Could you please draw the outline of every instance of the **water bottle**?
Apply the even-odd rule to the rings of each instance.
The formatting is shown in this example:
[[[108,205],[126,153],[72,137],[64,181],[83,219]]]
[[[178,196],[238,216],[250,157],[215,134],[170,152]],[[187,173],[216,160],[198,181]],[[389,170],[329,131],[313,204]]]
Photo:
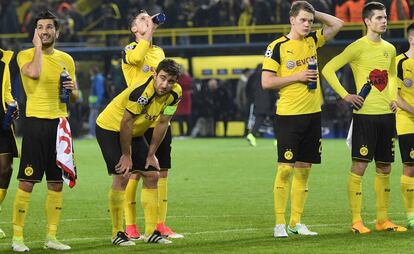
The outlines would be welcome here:
[[[63,86],[65,81],[70,81],[71,79],[68,72],[67,71],[65,67],[62,72],[60,74],[60,90],[59,95],[61,104],[62,103],[69,103],[69,90],[67,89]]]
[[[311,57],[308,63],[308,69],[311,70],[317,70],[317,63],[315,58],[313,57]],[[309,81],[308,84],[308,88],[309,90],[313,90],[317,88],[317,81]]]
[[[371,90],[372,86],[372,85],[371,81],[367,81],[363,86],[358,94],[360,96],[364,98],[364,100],[365,100]],[[361,108],[358,108],[354,106],[353,105],[353,109],[358,110]]]
[[[2,124],[3,130],[10,130],[11,125],[12,123],[13,117],[17,109],[17,102],[13,101],[9,104],[8,105],[7,110],[4,116],[3,122]]]
[[[164,23],[165,23],[166,19],[166,15],[163,13],[159,13],[159,14],[153,17],[152,19],[153,23],[158,24],[156,25],[160,25]]]

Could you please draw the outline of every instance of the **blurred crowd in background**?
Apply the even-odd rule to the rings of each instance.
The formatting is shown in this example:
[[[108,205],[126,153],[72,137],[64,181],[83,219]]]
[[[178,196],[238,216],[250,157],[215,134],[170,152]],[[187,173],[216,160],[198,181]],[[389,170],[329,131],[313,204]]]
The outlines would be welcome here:
[[[29,0],[0,0],[0,34],[29,33],[26,39],[0,38],[0,47],[17,51],[21,48],[19,44],[24,40],[28,46],[31,46],[35,15],[45,9],[50,9],[58,15],[61,21],[59,43],[81,43],[87,40],[77,33],[83,31],[123,30],[128,29],[128,20],[141,9],[145,9],[150,15],[162,12],[166,14],[168,21],[161,27],[166,29],[171,28],[237,26],[284,24],[289,23],[289,11],[292,1],[286,0]],[[183,88],[183,98],[174,120],[179,123],[179,136],[208,137],[216,135],[216,122],[222,122],[225,136],[228,121],[244,121],[246,128],[245,133],[254,127],[254,117],[260,115],[265,120],[258,130],[264,136],[272,126],[274,111],[274,103],[277,99],[275,92],[263,91],[261,86],[259,66],[255,69],[245,69],[239,79],[194,79],[187,71],[179,81]],[[83,93],[78,102],[70,106],[71,122],[74,137],[94,137],[95,116],[104,108],[108,102],[126,87],[120,67],[120,59],[116,58],[105,59],[105,67],[96,59],[97,64],[77,63],[78,85]],[[325,102],[324,109],[324,126],[331,131],[331,137],[344,137],[347,130],[351,113],[349,106],[338,99],[334,92],[322,81]],[[361,22],[361,8],[368,0],[308,0],[317,10],[333,14],[347,22]],[[414,12],[414,0],[378,0],[386,5],[390,21],[412,20]],[[346,69],[339,73],[352,91],[352,79]],[[108,45],[125,46],[125,42],[113,37]],[[20,86],[15,86],[20,102],[24,103],[24,95]],[[271,42],[270,37],[264,37],[263,42]]]

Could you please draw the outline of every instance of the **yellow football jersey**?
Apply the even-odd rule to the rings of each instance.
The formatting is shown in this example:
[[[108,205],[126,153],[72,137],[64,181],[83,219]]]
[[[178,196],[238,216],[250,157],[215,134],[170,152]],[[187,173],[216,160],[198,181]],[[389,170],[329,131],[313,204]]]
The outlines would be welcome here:
[[[25,76],[22,71],[20,71],[24,89],[27,96],[26,109],[26,116],[49,119],[53,119],[67,116],[67,108],[65,103],[61,103],[59,98],[60,80],[60,73],[65,69],[67,70],[72,80],[76,82],[74,59],[68,54],[59,50],[55,49],[51,55],[42,54],[42,63],[40,77],[36,80]],[[20,70],[27,63],[31,62],[33,58],[35,49],[31,48],[26,50],[19,52],[17,56],[17,60]]]
[[[385,114],[392,113],[390,106],[391,101],[396,99],[397,88],[396,81],[396,68],[395,61],[396,51],[394,46],[384,40],[377,42],[369,40],[365,35],[348,46],[338,55],[326,64],[322,72],[327,81],[343,99],[348,93],[341,85],[337,77],[335,72],[348,63],[349,63],[353,73],[357,90],[359,92],[368,79],[373,83],[373,87],[365,100],[363,107],[357,111],[353,110],[355,114],[367,114],[371,115],[378,114]]]
[[[159,47],[152,45],[147,41],[142,39],[137,42],[133,42],[127,45],[122,52],[122,70],[127,86],[129,86],[143,83],[152,75],[154,74],[159,62],[166,58],[163,50]]]
[[[396,57],[397,71],[397,77],[399,93],[400,97],[411,106],[414,106],[414,90],[413,86],[414,76],[414,59],[410,58],[406,54],[401,54]],[[399,135],[414,133],[414,116],[413,114],[402,109],[398,108],[396,116],[396,122],[398,136]]]
[[[182,90],[179,84],[175,83],[170,93],[162,96],[157,95],[154,88],[154,80],[152,76],[143,84],[130,86],[117,96],[111,102],[100,114],[97,119],[97,124],[102,128],[107,130],[119,132],[122,118],[124,114],[125,110],[136,116],[133,128],[133,137],[142,136],[145,132],[157,119],[161,113],[166,114],[165,108],[176,108],[182,96]],[[167,114],[173,114],[175,112],[171,112]]]
[[[6,51],[2,49],[0,49],[1,53],[0,66],[0,76],[1,88],[0,86],[1,95],[0,99],[1,105],[0,107],[5,111],[6,111],[6,104],[8,104],[12,101],[14,100],[12,95],[11,92],[11,80],[9,68],[9,64],[12,59],[14,53],[11,51]]]
[[[317,49],[325,44],[325,39],[322,34],[322,30],[318,30],[311,33],[302,40],[293,40],[283,36],[272,42],[267,48],[264,58],[262,71],[274,72],[279,77],[286,77],[302,71],[308,68],[308,63],[311,58],[317,59]],[[280,97],[277,103],[276,114],[281,115],[295,115],[321,112],[322,96],[319,79],[318,78],[316,90],[309,90],[307,84],[298,82],[287,86],[280,89],[279,94]]]

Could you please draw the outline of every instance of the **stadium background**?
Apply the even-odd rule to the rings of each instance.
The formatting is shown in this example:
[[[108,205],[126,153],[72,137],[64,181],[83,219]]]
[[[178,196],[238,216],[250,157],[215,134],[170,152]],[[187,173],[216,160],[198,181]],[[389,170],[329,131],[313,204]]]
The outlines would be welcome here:
[[[324,139],[322,164],[314,167],[310,182],[310,193],[303,221],[321,234],[316,238],[292,237],[278,241],[271,236],[274,223],[272,189],[276,156],[273,141],[269,139],[260,139],[256,148],[249,147],[243,138],[227,138],[201,139],[173,139],[173,165],[170,178],[168,224],[187,237],[168,246],[157,246],[139,243],[136,247],[119,249],[109,243],[110,224],[106,196],[111,177],[106,177],[105,166],[95,139],[80,139],[75,141],[76,160],[79,173],[78,185],[72,190],[65,188],[64,209],[58,237],[73,247],[69,253],[168,253],[377,253],[412,253],[412,233],[398,234],[386,232],[360,236],[350,234],[346,187],[346,179],[350,163],[350,155],[343,139]],[[72,117],[81,123],[77,134],[79,138],[87,133],[88,99],[90,88],[89,69],[95,65],[99,66],[107,79],[107,85],[114,94],[122,88],[118,82],[119,76],[120,51],[129,40],[126,26],[129,13],[142,8],[159,11],[157,4],[168,17],[168,22],[155,33],[154,43],[163,47],[168,57],[176,57],[188,70],[193,79],[193,96],[196,88],[205,91],[209,80],[215,78],[221,79],[219,88],[228,91],[228,97],[232,98],[241,70],[248,68],[254,69],[260,62],[266,46],[274,38],[289,31],[289,26],[285,24],[289,1],[280,0],[264,1],[167,1],[103,1],[95,0],[59,1],[18,1],[2,0],[0,6],[0,42],[2,47],[15,50],[31,47],[30,21],[39,10],[47,7],[59,13],[63,25],[58,47],[70,53],[76,59],[79,85],[83,93],[83,100],[71,108]],[[46,253],[42,248],[45,218],[43,205],[46,187],[44,181],[34,190],[25,233],[26,244],[31,248],[31,253]],[[344,137],[351,114],[350,109],[323,83],[325,103],[323,107],[325,137]],[[319,52],[319,68],[351,42],[364,34],[364,26],[358,22],[347,24],[337,37]],[[13,179],[0,216],[0,225],[9,237],[0,241],[0,253],[10,253],[10,246],[12,203],[17,185],[15,178],[19,162],[15,159]],[[403,205],[398,188],[401,165],[397,145],[396,160],[391,180],[391,200],[390,213],[395,222],[404,223]],[[373,227],[375,214],[373,184],[374,169],[371,164],[364,180],[364,217],[369,227]],[[405,19],[391,21],[385,38],[393,43],[399,53],[406,49],[404,28],[412,22],[410,13]],[[231,98],[229,118],[234,127],[229,126],[227,134],[242,135],[244,120],[242,115],[236,112]],[[313,1],[317,9],[324,8],[330,13],[352,1]],[[346,70],[339,73],[352,90],[352,78]],[[13,84],[21,105],[24,100],[18,80]],[[143,227],[143,211],[139,209],[138,224]],[[176,6],[176,15],[168,12],[168,6]],[[220,121],[216,135],[224,135]],[[195,122],[197,109],[193,107],[191,119]],[[383,1],[389,6],[396,1]],[[412,7],[414,1],[405,1]]]
[[[185,0],[181,1],[167,0],[162,1],[150,0],[119,0],[25,1],[14,1],[6,0],[1,2],[0,17],[0,46],[17,51],[23,48],[31,47],[34,17],[40,10],[49,8],[58,14],[62,25],[57,47],[71,54],[77,62],[78,85],[82,91],[83,99],[71,106],[71,119],[75,137],[82,137],[87,134],[89,107],[88,99],[91,87],[89,69],[93,66],[98,66],[105,78],[106,100],[107,102],[124,88],[120,71],[120,51],[131,39],[127,28],[129,19],[137,10],[145,9],[151,14],[162,12],[167,14],[167,22],[155,31],[154,44],[161,46],[165,51],[167,57],[173,57],[183,65],[191,77],[192,106],[184,128],[189,130],[184,134],[178,132],[177,124],[173,121],[173,135],[189,135],[199,119],[204,117],[216,122],[216,131],[203,136],[244,136],[247,122],[246,114],[237,107],[235,100],[238,80],[242,71],[246,68],[253,70],[261,61],[266,45],[272,40],[289,31],[288,16],[290,1],[270,0]],[[365,33],[365,28],[361,22],[354,22],[358,6],[365,1],[310,1],[316,9],[336,15],[348,22],[335,39],[319,51],[319,68],[351,42]],[[340,138],[345,136],[352,110],[322,81],[325,103],[323,107],[323,134],[325,138]],[[384,37],[395,45],[398,53],[406,49],[404,28],[411,22],[414,1],[401,0],[383,0],[389,9],[390,25]],[[338,73],[344,84],[352,91],[355,87],[348,67]],[[14,83],[14,92],[20,103],[24,105],[24,94],[17,79]],[[212,95],[208,85],[210,79],[218,79],[217,95]],[[398,1],[406,7],[401,13],[394,9]],[[271,136],[272,129],[262,127],[263,136]],[[203,107],[212,108],[207,112]],[[201,132],[192,136],[202,136]],[[247,93],[253,93],[251,88]],[[223,122],[227,125],[226,131]]]

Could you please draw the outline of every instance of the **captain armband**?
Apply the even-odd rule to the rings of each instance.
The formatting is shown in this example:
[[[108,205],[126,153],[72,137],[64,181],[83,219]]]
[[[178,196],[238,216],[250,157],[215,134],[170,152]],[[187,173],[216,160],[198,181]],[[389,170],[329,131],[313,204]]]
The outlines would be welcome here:
[[[167,106],[164,110],[163,114],[165,115],[169,115],[170,116],[174,115],[177,109],[177,105],[173,105],[175,106]]]

